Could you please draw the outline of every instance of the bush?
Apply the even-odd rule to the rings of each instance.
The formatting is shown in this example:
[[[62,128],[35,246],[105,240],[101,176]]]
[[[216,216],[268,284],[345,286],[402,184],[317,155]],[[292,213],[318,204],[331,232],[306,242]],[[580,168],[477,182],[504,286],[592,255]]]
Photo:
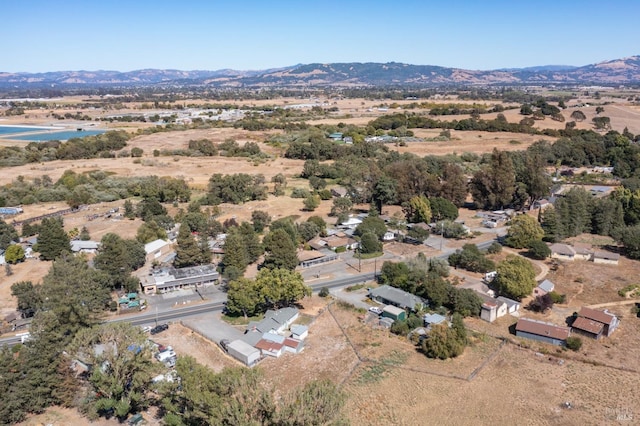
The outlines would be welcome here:
[[[561,304],[566,302],[566,295],[564,294],[560,294],[554,291],[548,293],[553,303],[559,303]]]
[[[392,325],[390,329],[391,332],[397,335],[401,335],[405,336],[409,333],[410,329],[408,324],[407,321],[402,321],[396,320]]]
[[[322,287],[320,291],[319,292],[319,296],[324,298],[329,296],[329,289],[326,287]]]
[[[578,337],[575,337],[571,336],[573,337],[568,337],[566,340],[566,347],[571,350],[575,351],[579,351],[582,345],[582,339]]]
[[[487,252],[489,254],[497,254],[501,252],[502,250],[502,246],[501,244],[497,242],[494,242],[488,247]]]
[[[294,188],[291,194],[291,198],[307,198],[311,196],[311,194],[309,190],[302,188]]]
[[[536,240],[529,243],[528,248],[528,254],[533,258],[539,260],[543,260],[547,258],[551,255],[551,251],[549,247],[548,247],[546,243],[540,240]]]

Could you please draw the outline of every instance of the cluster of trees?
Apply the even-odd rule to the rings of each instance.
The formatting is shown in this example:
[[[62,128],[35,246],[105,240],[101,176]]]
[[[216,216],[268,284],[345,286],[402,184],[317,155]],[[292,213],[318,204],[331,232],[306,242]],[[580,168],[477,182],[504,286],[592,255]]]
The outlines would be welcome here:
[[[202,203],[212,205],[216,205],[222,203],[227,203],[240,204],[248,201],[259,200],[263,200],[267,198],[267,189],[265,185],[265,177],[261,174],[252,176],[243,173],[229,175],[215,174],[209,179],[208,192]]]
[[[187,149],[161,150],[154,150],[154,156],[182,156],[195,157],[206,156],[208,157],[221,155],[227,157],[265,157],[268,156],[261,151],[257,143],[253,142],[246,142],[242,147],[234,139],[228,139],[222,143],[216,144],[212,141],[208,139],[189,140]]]
[[[462,320],[462,316],[457,313],[453,313],[451,328],[446,324],[440,324],[432,326],[427,338],[423,339],[420,345],[421,350],[428,358],[445,359],[456,357],[462,354],[468,342],[467,333],[466,328]]]
[[[477,272],[486,273],[495,270],[495,263],[486,257],[485,253],[479,250],[475,244],[465,244],[463,247],[450,255],[448,260],[450,265],[459,268],[457,267],[473,272]]]
[[[227,310],[230,315],[242,315],[246,317],[262,313],[269,309],[278,309],[282,307],[290,306],[306,296],[311,296],[311,288],[305,284],[302,276],[297,272],[281,268],[268,269],[262,268],[255,279],[240,278],[229,283],[227,294]]]
[[[0,148],[0,167],[17,166],[29,163],[59,160],[71,160],[95,158],[115,158],[115,152],[124,148],[131,135],[124,131],[110,131],[100,135],[71,139],[66,142],[50,141],[40,143],[32,142],[23,147],[14,146]]]
[[[449,273],[449,265],[445,260],[437,259],[428,259],[420,253],[417,257],[408,262],[394,262],[384,261],[379,279],[381,283],[393,286],[429,300],[431,306],[435,308],[443,306],[464,316],[480,316],[482,301],[473,290],[455,288],[446,278]]]
[[[79,174],[71,170],[66,170],[56,183],[47,175],[28,181],[23,176],[19,176],[9,184],[0,187],[0,206],[27,205],[41,202],[64,201],[71,207],[76,207],[83,204],[91,204],[101,202],[108,202],[131,197],[154,198],[162,202],[184,202],[189,200],[191,196],[191,191],[183,178],[178,178],[150,176],[142,177],[117,177],[98,170]]]

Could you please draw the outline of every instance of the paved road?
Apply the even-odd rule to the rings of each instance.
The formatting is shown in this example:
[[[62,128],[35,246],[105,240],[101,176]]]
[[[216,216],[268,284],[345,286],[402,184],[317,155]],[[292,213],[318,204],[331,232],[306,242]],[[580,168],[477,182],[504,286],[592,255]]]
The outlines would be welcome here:
[[[226,296],[218,286],[212,286],[199,295],[194,292],[167,299],[151,297],[153,302],[145,313],[127,314],[106,321],[108,322],[128,322],[132,324],[141,326],[174,321],[222,311]],[[321,288],[326,287],[330,290],[372,280],[376,278],[376,272],[381,266],[384,260],[393,258],[393,256],[385,256],[375,260],[376,271],[358,272],[354,270],[354,274],[346,274],[330,279],[313,279],[313,273],[311,279],[307,279],[307,283],[311,286],[314,292],[318,292]],[[20,343],[20,335],[6,338],[0,339],[0,346],[6,344],[10,346]],[[434,257],[441,258],[448,258],[455,250],[449,249]],[[482,250],[488,247],[495,241],[487,241],[476,245]],[[344,265],[339,261],[338,264],[344,269]],[[318,268],[324,268],[328,265],[322,265]],[[371,259],[367,263],[371,265]]]

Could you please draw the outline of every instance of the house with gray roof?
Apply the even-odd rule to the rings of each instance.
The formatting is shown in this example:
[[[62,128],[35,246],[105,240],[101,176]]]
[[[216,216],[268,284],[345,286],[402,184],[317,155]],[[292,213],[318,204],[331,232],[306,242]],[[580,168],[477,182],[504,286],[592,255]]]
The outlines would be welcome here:
[[[426,305],[425,301],[421,298],[397,288],[388,285],[384,285],[377,288],[369,289],[369,297],[373,300],[385,304],[395,306],[412,311],[424,308]]]
[[[254,331],[262,333],[267,333],[271,332],[280,333],[284,332],[299,316],[299,312],[297,308],[291,307],[287,307],[276,311],[268,309],[263,320],[258,322],[254,321],[250,322],[247,328],[247,332]]]

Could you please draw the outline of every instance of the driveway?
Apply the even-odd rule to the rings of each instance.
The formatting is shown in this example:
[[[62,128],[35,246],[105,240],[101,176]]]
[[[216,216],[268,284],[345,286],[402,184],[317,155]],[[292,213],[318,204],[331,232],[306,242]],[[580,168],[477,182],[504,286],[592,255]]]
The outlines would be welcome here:
[[[208,339],[218,343],[223,339],[227,339],[231,341],[241,338],[244,333],[240,329],[230,325],[221,319],[221,314],[217,312],[214,313],[203,315],[197,318],[192,318],[187,320],[183,320],[182,323]]]

